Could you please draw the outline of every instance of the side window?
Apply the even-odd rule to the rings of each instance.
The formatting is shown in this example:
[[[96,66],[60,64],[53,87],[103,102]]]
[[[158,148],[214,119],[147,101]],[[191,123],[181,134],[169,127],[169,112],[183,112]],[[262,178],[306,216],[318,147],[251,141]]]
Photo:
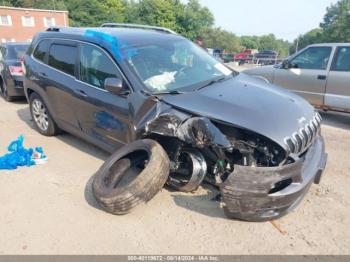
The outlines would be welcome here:
[[[84,82],[99,88],[104,88],[104,83],[106,78],[114,78],[118,77],[117,69],[115,65],[109,57],[101,50],[91,45],[83,44],[80,50],[80,80]]]
[[[77,47],[60,44],[52,44],[50,48],[49,55],[49,59],[48,64],[53,67],[61,71],[71,75],[74,76],[75,74],[75,66],[77,55]]]
[[[300,54],[293,59],[292,59],[290,63],[292,68],[307,69],[321,70],[325,70],[327,67],[332,49],[331,47],[310,47]]]
[[[333,60],[333,62],[331,70],[334,71],[350,71],[350,47],[338,47],[336,53],[335,57]]]
[[[34,51],[33,55],[37,60],[45,62],[45,57],[48,51],[49,47],[50,40],[42,40],[37,46],[35,50]]]

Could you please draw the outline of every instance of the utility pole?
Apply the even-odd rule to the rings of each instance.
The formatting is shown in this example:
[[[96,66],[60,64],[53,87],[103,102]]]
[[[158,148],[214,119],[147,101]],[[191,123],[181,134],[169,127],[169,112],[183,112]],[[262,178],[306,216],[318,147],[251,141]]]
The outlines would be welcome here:
[[[299,52],[298,51],[299,45],[299,40],[300,36],[298,36],[296,40],[296,48],[295,53]]]

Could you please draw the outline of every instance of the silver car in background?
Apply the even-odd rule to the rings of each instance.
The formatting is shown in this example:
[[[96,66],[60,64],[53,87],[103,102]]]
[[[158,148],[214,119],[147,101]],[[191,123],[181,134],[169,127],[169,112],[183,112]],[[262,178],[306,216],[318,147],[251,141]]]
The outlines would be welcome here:
[[[328,44],[316,44],[308,46],[299,52],[288,58],[280,64],[273,66],[266,66],[249,69],[244,71],[244,73],[262,78],[272,83],[286,88],[303,97],[315,106],[327,110],[333,110],[337,111],[350,112],[350,43],[332,43]]]

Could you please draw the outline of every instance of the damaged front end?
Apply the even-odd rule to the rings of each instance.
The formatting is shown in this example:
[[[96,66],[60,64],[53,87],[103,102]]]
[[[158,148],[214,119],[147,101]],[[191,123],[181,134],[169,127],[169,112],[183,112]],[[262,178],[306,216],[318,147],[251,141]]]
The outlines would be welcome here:
[[[151,120],[146,123],[143,136],[153,138],[160,142],[168,153],[171,164],[170,175],[167,184],[174,189],[185,192],[195,191],[200,185],[205,180],[220,189],[222,197],[224,209],[228,217],[252,221],[262,221],[272,219],[281,216],[298,204],[313,181],[318,181],[325,166],[327,156],[324,151],[324,142],[318,133],[310,147],[300,155],[292,154],[280,145],[265,137],[247,130],[225,123],[213,121],[206,117],[200,117],[178,111],[170,107],[170,109],[160,112]]]

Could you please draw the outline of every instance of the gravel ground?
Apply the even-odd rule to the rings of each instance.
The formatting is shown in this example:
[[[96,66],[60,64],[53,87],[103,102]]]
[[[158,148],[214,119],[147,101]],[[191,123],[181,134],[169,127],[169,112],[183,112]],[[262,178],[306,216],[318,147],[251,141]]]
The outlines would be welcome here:
[[[8,143],[21,134],[25,135],[25,146],[42,146],[49,159],[47,164],[28,168],[20,168],[14,171],[0,171],[0,197],[2,201],[0,209],[0,254],[168,254],[350,254],[350,175],[350,116],[330,113],[322,114],[325,120],[323,128],[329,160],[326,171],[320,185],[313,185],[303,202],[295,211],[275,222],[250,223],[226,219],[222,210],[217,203],[209,200],[214,196],[208,189],[202,188],[194,194],[185,194],[163,190],[151,201],[128,215],[116,216],[108,214],[99,209],[91,194],[91,178],[106,158],[107,154],[73,136],[66,134],[50,138],[44,137],[35,131],[29,115],[28,106],[25,102],[7,103],[0,98],[1,113],[0,118],[0,154],[5,153]]]

